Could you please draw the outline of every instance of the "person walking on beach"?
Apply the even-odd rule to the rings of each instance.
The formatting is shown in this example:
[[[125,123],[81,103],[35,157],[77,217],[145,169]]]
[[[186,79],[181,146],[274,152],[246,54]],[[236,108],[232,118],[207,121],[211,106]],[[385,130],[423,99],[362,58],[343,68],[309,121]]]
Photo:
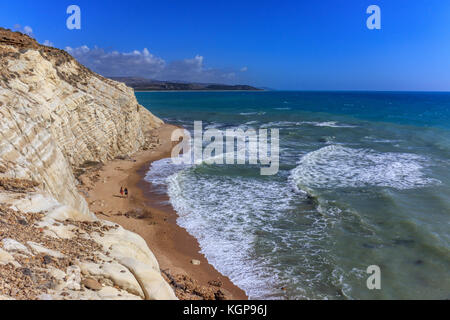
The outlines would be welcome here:
[[[123,196],[124,192],[123,187],[122,188],[121,186],[120,191],[121,196]]]
[[[125,197],[128,198],[128,189],[126,188],[124,189]]]

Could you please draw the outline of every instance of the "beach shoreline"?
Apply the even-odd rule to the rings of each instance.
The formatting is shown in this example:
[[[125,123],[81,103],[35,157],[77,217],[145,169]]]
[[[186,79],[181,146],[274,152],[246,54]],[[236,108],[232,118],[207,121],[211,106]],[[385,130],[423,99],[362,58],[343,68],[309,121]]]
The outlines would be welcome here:
[[[173,146],[170,137],[173,130],[179,128],[175,126],[166,124],[155,131],[160,143],[154,150],[141,151],[127,159],[116,159],[103,164],[100,168],[89,171],[79,177],[80,184],[80,190],[86,197],[90,210],[96,214],[98,218],[118,223],[126,229],[136,233],[143,237],[149,247],[158,260],[162,273],[175,290],[178,297],[182,299],[219,299],[238,300],[247,299],[245,292],[233,284],[228,277],[221,274],[209,263],[204,255],[200,253],[200,247],[197,240],[176,223],[178,215],[169,203],[167,195],[155,192],[150,183],[144,180],[152,162],[169,157]],[[121,197],[119,191],[121,187],[128,188],[130,194],[128,198]],[[179,290],[183,286],[188,290]]]

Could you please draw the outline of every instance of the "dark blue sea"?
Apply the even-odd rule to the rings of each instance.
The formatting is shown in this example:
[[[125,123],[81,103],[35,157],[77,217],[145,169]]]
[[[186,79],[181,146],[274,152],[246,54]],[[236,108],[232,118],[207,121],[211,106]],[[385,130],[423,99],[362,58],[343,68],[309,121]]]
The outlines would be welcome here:
[[[318,92],[153,92],[136,94],[139,102],[165,121],[192,130],[194,121],[202,120],[205,128],[227,129],[234,128],[278,128],[280,132],[280,172],[274,176],[261,176],[259,167],[252,165],[174,165],[169,158],[153,163],[146,178],[161,192],[167,192],[171,203],[179,215],[178,224],[198,239],[203,253],[212,264],[254,299],[450,299],[450,93]],[[381,268],[381,290],[369,290],[366,285],[367,269],[372,264]]]

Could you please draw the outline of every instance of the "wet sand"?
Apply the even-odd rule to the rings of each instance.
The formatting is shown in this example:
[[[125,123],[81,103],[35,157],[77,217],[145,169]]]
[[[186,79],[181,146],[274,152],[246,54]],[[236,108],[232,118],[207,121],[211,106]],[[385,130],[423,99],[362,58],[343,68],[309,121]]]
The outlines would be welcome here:
[[[91,211],[95,212],[98,218],[108,220],[119,224],[143,237],[159,262],[161,270],[173,276],[185,275],[193,279],[207,290],[217,290],[219,287],[209,284],[213,281],[221,283],[220,289],[228,299],[247,299],[245,292],[233,284],[229,279],[218,272],[206,259],[200,252],[200,248],[197,240],[176,224],[177,214],[168,202],[167,195],[157,193],[152,189],[152,185],[143,179],[152,162],[169,157],[173,145],[170,139],[171,132],[178,127],[170,125],[164,125],[154,133],[159,137],[160,144],[155,150],[143,151],[126,160],[114,160],[107,163],[99,170],[86,173],[79,178],[83,183],[80,188],[86,196]],[[121,186],[129,189],[129,198],[121,197],[119,191]],[[191,264],[193,259],[200,261],[200,265]]]

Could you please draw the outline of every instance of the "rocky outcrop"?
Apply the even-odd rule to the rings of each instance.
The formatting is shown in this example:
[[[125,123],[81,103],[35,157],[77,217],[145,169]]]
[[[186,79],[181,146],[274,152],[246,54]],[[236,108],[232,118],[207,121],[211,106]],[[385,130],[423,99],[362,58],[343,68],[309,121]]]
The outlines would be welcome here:
[[[0,272],[1,278],[16,279],[18,288],[0,286],[0,297],[27,298],[126,298],[167,299],[175,297],[169,286],[160,276],[158,263],[142,238],[108,222],[99,220],[89,211],[86,201],[77,190],[77,181],[73,173],[88,163],[99,163],[118,157],[128,156],[143,148],[151,148],[152,130],[160,126],[163,122],[138,104],[131,88],[95,74],[80,64],[64,51],[40,45],[33,39],[25,35],[0,28]],[[90,290],[88,286],[95,287],[95,282],[102,284],[102,289]],[[25,295],[23,288],[34,289]]]

